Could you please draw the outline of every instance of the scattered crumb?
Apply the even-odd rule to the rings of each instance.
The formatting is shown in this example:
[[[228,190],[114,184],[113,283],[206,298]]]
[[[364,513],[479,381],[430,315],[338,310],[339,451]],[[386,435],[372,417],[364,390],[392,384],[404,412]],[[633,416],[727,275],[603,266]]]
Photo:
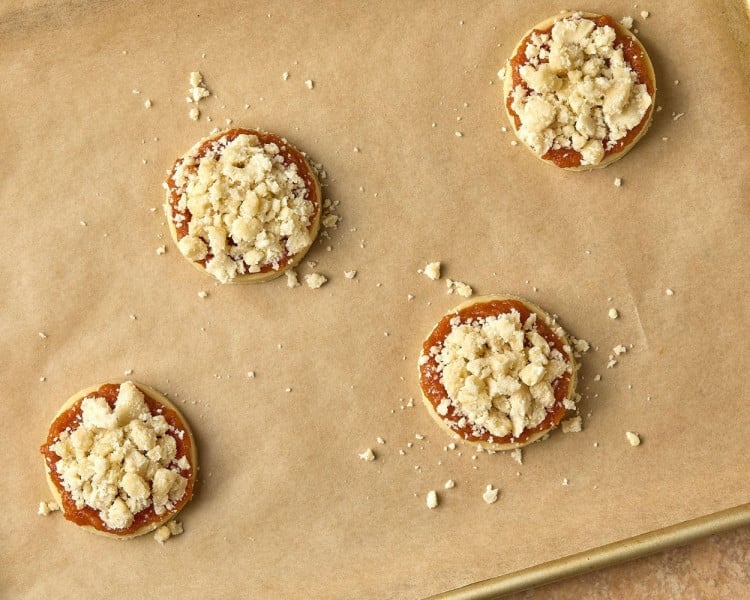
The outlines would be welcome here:
[[[608,315],[610,319],[617,319],[619,316],[618,310],[614,308],[610,308],[608,312]]]
[[[438,498],[437,494],[435,490],[430,490],[426,496],[426,504],[429,509],[435,509],[438,505]]]
[[[650,15],[650,13],[649,12],[644,10],[645,11],[641,11],[640,14],[643,19],[647,19]]]
[[[424,275],[430,279],[434,281],[440,279],[440,275],[441,263],[438,261],[434,262],[430,262],[425,265],[424,269],[419,269],[417,272]]]
[[[289,73],[285,71],[285,72],[282,73],[282,78],[285,82],[286,81],[289,79]]]
[[[665,294],[668,296],[672,296],[674,295],[674,291],[672,289],[668,288],[665,290]]]
[[[673,115],[673,121],[677,121],[685,115],[685,113],[678,113]]]
[[[408,295],[407,293],[407,300],[410,301],[414,300],[415,296],[414,295],[409,293]]]
[[[624,27],[629,30],[632,28],[633,24],[633,18],[629,16],[625,16],[620,20],[620,24]]]
[[[250,379],[254,379],[255,377],[255,372],[253,371],[248,371],[247,373],[247,377]]]
[[[356,276],[357,275],[357,271],[355,270],[352,270],[348,271],[344,271],[344,274],[345,278],[350,279],[354,279]]]
[[[675,81],[674,79],[674,83],[675,87],[677,85],[679,85],[680,81],[676,79]]]
[[[307,89],[312,90],[314,87],[314,82],[315,81],[307,79],[304,83],[307,88]]]
[[[189,82],[191,87],[188,92],[192,101],[196,103],[210,95],[210,91],[205,87],[202,74],[199,72],[191,72],[189,76]]]
[[[125,370],[123,375],[128,376],[132,375],[134,371],[133,370],[132,368]]]
[[[445,482],[444,487],[446,489],[452,489],[455,487],[455,483],[454,480],[450,479]]]
[[[327,214],[322,218],[321,223],[325,228],[337,228],[338,222],[341,218],[337,215],[331,213]]]
[[[622,179],[619,177],[617,177],[615,178],[613,183],[615,187],[621,187],[622,185]]]
[[[518,144],[519,143],[515,140],[512,140],[510,143],[511,146],[517,146]]]
[[[562,485],[564,486],[568,486],[569,484],[569,482],[567,478],[563,478],[562,481]]]
[[[202,99],[210,96],[210,92],[205,86],[201,72],[191,72],[189,78],[190,87],[186,101],[189,103],[193,103],[198,104]],[[188,114],[190,119],[196,121],[200,118],[200,112],[199,107],[195,106],[190,109]],[[207,117],[207,121],[211,122],[211,116]]]
[[[47,516],[53,512],[60,510],[59,505],[54,501],[50,501],[46,502],[44,501],[40,501],[38,509],[38,514],[42,516]]]
[[[156,252],[157,255],[164,255],[166,252],[166,246],[164,245],[160,245],[162,246],[157,247]]]
[[[294,288],[299,286],[300,284],[298,280],[297,274],[294,269],[289,269],[291,270],[286,271],[286,276],[287,282],[286,284],[288,288]]]
[[[447,293],[449,295],[454,293],[462,297],[467,298],[472,296],[473,292],[472,288],[468,285],[462,282],[458,281],[454,281],[450,279],[446,279]]]
[[[613,348],[613,352],[615,356],[619,356],[627,352],[627,348],[623,345],[621,344]]]
[[[324,275],[317,273],[312,273],[305,276],[305,281],[307,285],[310,289],[317,289],[324,285],[328,280]]]
[[[641,442],[640,438],[638,434],[630,431],[627,431],[625,434],[626,437],[631,446],[636,447],[634,446],[639,446]]]
[[[572,335],[568,337],[570,337],[573,344],[575,357],[578,357],[586,353],[590,348],[590,344],[584,339],[580,338],[576,338]]]
[[[381,444],[385,444],[385,440],[381,437],[379,435],[376,439],[377,443],[383,445]]]
[[[593,379],[595,380],[593,381],[599,381],[603,378],[602,377],[600,374],[596,374]]]
[[[47,339],[47,337],[48,337],[46,333],[40,331],[39,333],[38,331],[38,337],[41,339]]]
[[[455,131],[455,136],[461,138],[459,137],[463,137],[463,133],[459,131]]]
[[[370,462],[375,460],[375,455],[371,448],[367,448],[366,450],[358,455],[360,459]]]
[[[198,297],[203,298],[201,299],[206,299],[208,296],[209,295],[207,291],[203,290],[202,290],[197,293]]]
[[[174,537],[182,534],[184,530],[181,522],[177,521],[170,521],[165,525],[157,529],[154,534],[154,539],[161,544],[163,544],[172,537]]]
[[[152,102],[150,99],[146,99],[144,102],[144,107],[148,109],[152,107]]]
[[[576,416],[562,421],[561,426],[563,433],[576,433],[582,431],[582,420],[580,416]]]
[[[498,500],[499,489],[493,488],[491,484],[487,484],[486,488],[482,496],[485,503],[490,504],[494,503]]]
[[[523,463],[523,452],[521,448],[515,448],[510,454],[511,457],[517,464],[522,465]]]

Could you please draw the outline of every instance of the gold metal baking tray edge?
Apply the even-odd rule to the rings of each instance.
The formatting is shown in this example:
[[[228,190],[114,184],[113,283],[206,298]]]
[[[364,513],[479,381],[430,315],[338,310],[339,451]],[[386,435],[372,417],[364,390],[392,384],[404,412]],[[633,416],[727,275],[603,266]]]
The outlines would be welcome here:
[[[558,559],[433,596],[429,600],[490,600],[521,591],[639,558],[681,545],[685,545],[704,537],[727,531],[750,524],[750,503],[708,515]]]

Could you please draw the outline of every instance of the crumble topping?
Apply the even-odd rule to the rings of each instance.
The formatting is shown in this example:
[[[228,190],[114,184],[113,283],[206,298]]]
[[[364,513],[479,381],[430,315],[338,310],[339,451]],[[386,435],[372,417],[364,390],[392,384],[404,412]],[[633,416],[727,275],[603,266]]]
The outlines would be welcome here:
[[[456,316],[451,322],[451,328],[441,347],[433,346],[429,352],[436,360],[441,382],[448,396],[436,408],[438,415],[446,415],[451,405],[462,418],[457,422],[463,428],[468,421],[477,429],[484,429],[494,436],[502,438],[511,434],[516,438],[526,429],[540,424],[555,401],[553,385],[556,379],[573,368],[559,350],[551,348],[546,339],[537,331],[535,313],[522,324],[519,312],[513,310],[508,313],[476,319],[461,323]]]

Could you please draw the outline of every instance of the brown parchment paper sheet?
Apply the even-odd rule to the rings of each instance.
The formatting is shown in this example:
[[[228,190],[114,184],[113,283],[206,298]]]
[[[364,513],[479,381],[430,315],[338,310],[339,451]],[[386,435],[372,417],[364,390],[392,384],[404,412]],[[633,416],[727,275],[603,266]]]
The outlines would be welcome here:
[[[715,2],[585,3],[579,9],[633,16],[657,70],[659,112],[649,133],[626,158],[601,172],[565,173],[543,164],[505,133],[497,70],[528,27],[567,6],[552,2],[94,2],[5,2],[0,9],[0,135],[6,152],[0,164],[0,221],[6,246],[0,272],[2,383],[0,596],[73,598],[91,590],[114,597],[421,597],[747,502],[748,373],[748,154],[750,102],[723,6]],[[448,441],[419,404],[415,369],[420,343],[440,316],[459,301],[415,271],[429,260],[442,260],[444,276],[467,282],[479,293],[521,294],[557,314],[569,331],[594,345],[581,367],[583,433],[557,434],[525,450],[523,467],[504,454],[475,454],[465,446],[445,452]],[[308,258],[331,281],[319,290],[287,289],[284,279],[258,286],[218,286],[186,263],[172,247],[161,211],[163,173],[192,143],[231,117],[233,125],[255,126],[279,133],[323,163],[330,177],[325,196],[340,202],[341,225],[315,245]],[[81,531],[58,515],[37,517],[37,502],[49,498],[38,448],[58,407],[75,391],[133,369],[131,376],[176,398],[196,433],[202,465],[198,494],[181,515],[186,533],[161,547],[149,537],[120,543]],[[191,122],[185,98],[190,71],[200,70],[213,95],[201,104],[202,120]],[[502,490],[498,503],[487,506],[480,496],[488,483]],[[618,343],[630,349],[608,370],[607,356]],[[440,507],[428,511],[424,494],[438,489]],[[632,449],[624,431],[640,432],[643,444]],[[357,458],[369,446],[378,456],[371,464]]]

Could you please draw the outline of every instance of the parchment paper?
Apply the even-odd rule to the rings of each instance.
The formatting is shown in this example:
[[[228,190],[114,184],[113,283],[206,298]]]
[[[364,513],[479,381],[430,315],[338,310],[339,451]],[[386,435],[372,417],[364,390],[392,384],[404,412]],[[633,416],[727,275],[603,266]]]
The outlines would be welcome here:
[[[591,3],[572,8],[632,16],[656,67],[660,111],[647,135],[625,159],[597,173],[565,173],[543,164],[506,134],[497,71],[525,30],[568,5],[551,2],[51,2],[7,1],[0,10],[0,132],[6,153],[0,164],[0,221],[6,246],[0,272],[2,383],[0,596],[36,598],[108,594],[112,597],[421,597],[748,501],[748,294],[750,102],[723,7],[715,2]],[[568,330],[596,347],[582,360],[583,433],[553,436],[524,450],[523,467],[507,456],[443,450],[449,441],[419,404],[416,363],[421,341],[458,299],[416,271],[433,259],[442,261],[444,276],[468,283],[478,292],[520,294],[557,314]],[[331,281],[319,290],[287,288],[283,279],[256,286],[220,286],[188,265],[172,246],[161,210],[164,171],[202,135],[231,123],[279,133],[324,165],[330,177],[324,194],[340,204],[341,224],[307,256]],[[196,433],[202,468],[197,496],[181,514],[186,533],[160,547],[150,536],[121,543],[82,531],[58,515],[37,517],[37,503],[49,498],[38,448],[57,409],[74,391],[132,370],[131,376],[176,398]],[[200,70],[213,96],[201,102],[201,121],[191,122],[185,97],[190,71]],[[481,501],[487,483],[502,490],[493,506]],[[617,344],[629,347],[611,370],[605,364]],[[641,434],[643,445],[633,449],[624,438],[627,429]],[[424,494],[438,489],[440,506],[428,511]],[[373,463],[357,457],[370,446],[378,457]]]

